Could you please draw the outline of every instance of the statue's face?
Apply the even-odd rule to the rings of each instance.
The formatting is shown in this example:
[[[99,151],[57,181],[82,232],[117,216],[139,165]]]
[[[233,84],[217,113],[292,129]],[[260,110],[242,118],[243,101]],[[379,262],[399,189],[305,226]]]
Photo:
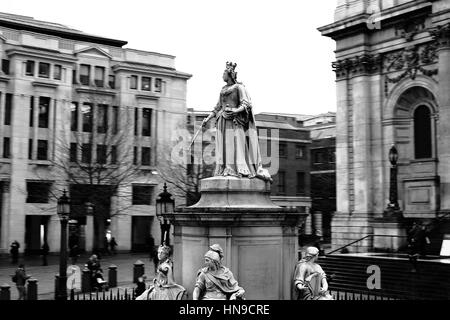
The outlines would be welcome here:
[[[227,70],[224,70],[223,76],[223,80],[226,82],[228,82],[229,78],[229,74]]]
[[[159,261],[166,259],[167,257],[167,253],[161,248],[159,248],[158,251],[158,260],[161,260]]]
[[[213,270],[215,269],[215,266],[213,262],[210,258],[206,257],[205,256],[204,261],[205,265],[208,269]]]

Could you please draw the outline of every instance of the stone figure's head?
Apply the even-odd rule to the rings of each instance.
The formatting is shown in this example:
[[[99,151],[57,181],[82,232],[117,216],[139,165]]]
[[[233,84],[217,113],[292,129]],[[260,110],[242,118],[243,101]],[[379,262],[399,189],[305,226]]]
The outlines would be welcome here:
[[[306,249],[306,253],[305,258],[308,262],[309,261],[313,262],[317,260],[319,255],[319,249],[315,247],[309,247]]]
[[[236,63],[228,62],[226,64],[226,68],[223,74],[223,80],[227,83],[230,78],[235,84],[237,81],[237,73],[235,70],[235,69],[237,65]]]
[[[217,251],[209,250],[205,255],[204,257],[205,265],[209,270],[213,271],[218,270],[221,266],[221,259],[219,253],[215,252]]]
[[[161,261],[167,259],[170,255],[170,247],[164,244],[158,248],[158,254],[157,252],[158,258],[158,260]]]

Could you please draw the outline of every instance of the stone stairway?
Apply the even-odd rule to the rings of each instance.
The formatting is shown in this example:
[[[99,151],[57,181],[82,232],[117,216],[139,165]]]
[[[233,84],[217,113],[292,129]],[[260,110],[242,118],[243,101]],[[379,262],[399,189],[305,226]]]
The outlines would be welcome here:
[[[332,278],[330,282],[330,289],[335,290],[353,292],[368,292],[367,280],[372,273],[367,273],[367,267],[374,265],[379,266],[381,273],[381,289],[372,291],[382,296],[400,299],[437,300],[450,299],[450,259],[444,260],[419,260],[418,265],[417,272],[411,272],[412,266],[407,257],[384,257],[370,255],[338,254],[320,257],[319,262],[328,276]]]

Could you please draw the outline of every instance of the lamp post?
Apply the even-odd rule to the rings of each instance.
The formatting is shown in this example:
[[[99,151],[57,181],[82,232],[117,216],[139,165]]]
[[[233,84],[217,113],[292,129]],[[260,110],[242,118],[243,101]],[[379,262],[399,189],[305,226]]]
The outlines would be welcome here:
[[[394,144],[390,149],[389,154],[389,160],[391,164],[390,173],[390,184],[389,203],[387,209],[387,211],[391,213],[396,212],[398,212],[400,209],[398,201],[397,180],[397,164],[399,156],[398,157],[398,152]]]
[[[70,200],[66,193],[65,189],[62,196],[58,199],[57,204],[57,213],[60,218],[61,226],[61,234],[60,257],[58,287],[57,300],[67,300],[67,242],[67,225],[69,220],[70,208]]]
[[[173,213],[175,205],[175,201],[172,196],[167,190],[167,186],[164,182],[163,192],[159,194],[158,198],[156,201],[156,216],[160,222],[161,232],[161,244],[170,245],[170,240],[169,236],[170,228],[170,224],[168,220],[163,217],[163,215]]]

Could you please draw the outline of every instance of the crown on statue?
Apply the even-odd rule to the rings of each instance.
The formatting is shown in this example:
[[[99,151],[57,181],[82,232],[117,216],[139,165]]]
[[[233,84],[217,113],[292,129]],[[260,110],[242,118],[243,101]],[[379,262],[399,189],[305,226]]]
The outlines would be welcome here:
[[[237,65],[236,63],[228,62],[226,64],[226,70],[230,72],[235,72],[235,69]]]

